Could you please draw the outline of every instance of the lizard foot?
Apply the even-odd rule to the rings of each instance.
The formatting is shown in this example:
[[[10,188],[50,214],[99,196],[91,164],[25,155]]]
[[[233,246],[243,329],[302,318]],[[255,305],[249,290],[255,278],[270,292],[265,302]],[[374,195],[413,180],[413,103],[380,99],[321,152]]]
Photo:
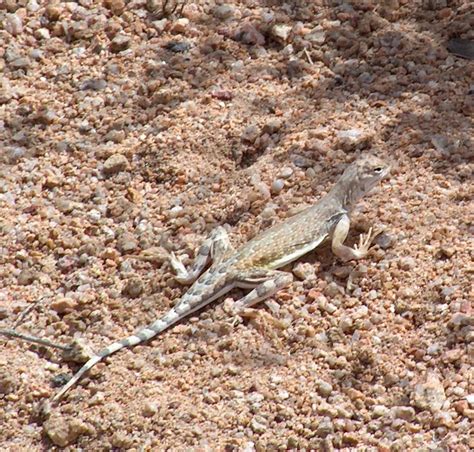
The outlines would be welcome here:
[[[382,231],[381,227],[374,230],[371,226],[366,234],[361,234],[359,238],[359,244],[354,246],[354,250],[358,253],[362,255],[366,255],[373,241]]]

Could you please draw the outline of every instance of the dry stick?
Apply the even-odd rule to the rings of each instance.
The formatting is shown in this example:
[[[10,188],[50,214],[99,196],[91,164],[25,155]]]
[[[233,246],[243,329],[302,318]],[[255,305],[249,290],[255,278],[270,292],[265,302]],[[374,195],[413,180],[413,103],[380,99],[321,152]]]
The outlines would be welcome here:
[[[307,58],[309,63],[312,65],[314,64],[310,55],[307,49],[305,47],[304,50],[303,50]]]
[[[41,302],[43,301],[45,297],[42,297],[36,301],[25,309],[18,317],[13,326],[12,330],[15,330],[29,313]]]
[[[22,339],[26,341],[36,343],[42,345],[59,349],[64,351],[68,351],[72,348],[69,346],[67,346],[56,344],[46,339],[44,339],[34,336],[27,335],[17,332],[12,329],[0,329],[0,335],[4,335],[4,336]]]
[[[184,7],[186,5],[186,1],[183,1],[181,5],[181,7],[178,13],[178,16],[181,17],[183,13]]]

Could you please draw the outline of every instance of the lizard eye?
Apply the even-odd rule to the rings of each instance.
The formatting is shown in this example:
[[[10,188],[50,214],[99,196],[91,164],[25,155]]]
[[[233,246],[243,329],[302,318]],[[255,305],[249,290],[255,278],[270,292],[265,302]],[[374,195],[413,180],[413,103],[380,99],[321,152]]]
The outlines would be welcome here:
[[[377,167],[373,169],[374,173],[378,174],[382,172],[383,170],[383,168],[381,167]]]

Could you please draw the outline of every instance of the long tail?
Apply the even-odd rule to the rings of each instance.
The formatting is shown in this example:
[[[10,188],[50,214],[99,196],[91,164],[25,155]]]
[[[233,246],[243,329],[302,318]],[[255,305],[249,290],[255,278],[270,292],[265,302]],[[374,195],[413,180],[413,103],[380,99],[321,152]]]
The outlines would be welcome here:
[[[59,401],[71,387],[72,387],[80,380],[82,376],[98,363],[107,357],[120,350],[127,347],[131,347],[143,342],[151,339],[174,324],[179,321],[182,317],[175,309],[172,309],[161,318],[157,320],[147,327],[146,327],[135,334],[123,339],[108,346],[102,350],[83,365],[80,369],[52,399],[52,403]]]

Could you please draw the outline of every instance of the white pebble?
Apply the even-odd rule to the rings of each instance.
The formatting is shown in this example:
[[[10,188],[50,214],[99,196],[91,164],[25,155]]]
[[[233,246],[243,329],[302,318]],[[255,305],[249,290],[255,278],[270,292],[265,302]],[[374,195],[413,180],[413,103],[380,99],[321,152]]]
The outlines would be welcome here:
[[[293,169],[290,167],[283,167],[279,175],[282,178],[286,179],[292,176],[293,173]]]
[[[373,408],[372,413],[373,411],[374,416],[378,417],[382,417],[387,415],[390,411],[386,406],[382,405],[374,405]]]
[[[278,396],[280,400],[285,400],[289,398],[289,394],[288,391],[284,390],[280,390],[282,391],[279,391]]]
[[[184,211],[183,207],[179,206],[176,206],[171,209],[170,208],[169,214],[170,218],[176,218],[183,215]]]
[[[88,218],[92,221],[96,222],[100,220],[102,215],[100,214],[102,213],[95,209],[93,209],[88,212]]]
[[[267,205],[261,213],[262,218],[266,219],[270,219],[275,217],[276,214],[274,205],[273,204],[271,205]]]
[[[438,354],[440,350],[440,345],[437,343],[433,343],[435,344],[431,344],[427,349],[427,353],[430,355],[436,355]]]
[[[270,377],[270,381],[273,383],[277,384],[282,382],[283,381],[283,377],[279,375],[271,375]]]
[[[36,30],[34,34],[37,39],[46,40],[46,39],[50,39],[50,34],[48,29],[44,28],[40,28]]]
[[[284,186],[284,181],[281,179],[278,179],[274,180],[271,186],[271,192],[274,194],[279,194],[283,188]]]
[[[460,397],[464,396],[464,389],[462,387],[458,386],[457,386],[452,389],[452,393],[458,397]]]
[[[4,25],[4,29],[13,36],[16,36],[22,33],[23,29],[23,27],[22,20],[20,16],[16,14],[7,14],[5,20]]]
[[[29,0],[29,1],[27,5],[27,10],[31,12],[37,12],[40,7],[37,2],[36,0]]]
[[[470,406],[474,406],[474,393],[472,394],[470,394],[466,396],[466,399],[468,403]]]
[[[383,342],[382,341],[378,336],[372,336],[372,340],[373,344],[378,345],[379,345]]]
[[[256,185],[257,190],[259,191],[263,198],[264,199],[269,199],[271,196],[270,191],[265,183],[261,182],[260,183]]]

